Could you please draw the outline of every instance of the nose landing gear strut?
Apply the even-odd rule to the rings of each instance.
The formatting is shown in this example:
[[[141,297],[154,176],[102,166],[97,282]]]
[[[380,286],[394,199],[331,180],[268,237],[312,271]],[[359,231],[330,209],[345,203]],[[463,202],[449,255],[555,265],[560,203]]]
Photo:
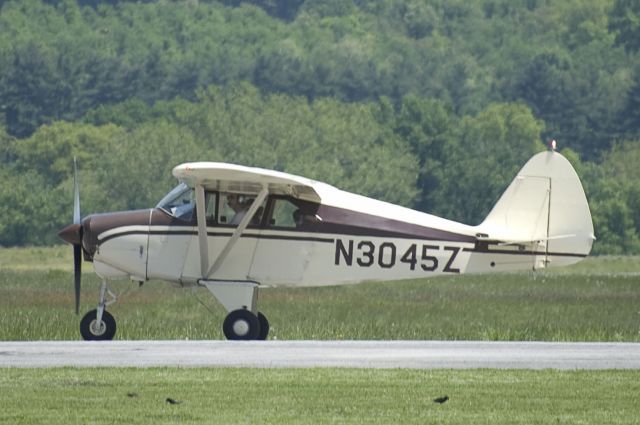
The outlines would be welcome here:
[[[117,301],[115,294],[108,288],[106,279],[102,279],[99,302],[97,308],[86,313],[80,323],[80,332],[84,340],[94,341],[99,340],[112,340],[116,332],[116,323],[113,317],[105,308]],[[107,300],[107,294],[110,298]]]

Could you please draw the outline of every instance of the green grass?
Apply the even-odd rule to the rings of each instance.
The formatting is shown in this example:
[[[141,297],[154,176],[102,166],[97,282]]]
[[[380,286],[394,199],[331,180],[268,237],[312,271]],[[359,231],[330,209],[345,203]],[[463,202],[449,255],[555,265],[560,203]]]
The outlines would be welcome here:
[[[72,249],[70,245],[57,245],[59,246],[47,247],[4,248],[0,247],[0,270],[12,269],[13,270],[50,270],[54,269],[59,270],[73,271],[73,262]]]
[[[178,423],[263,424],[297,423],[382,424],[400,423],[497,424],[531,423],[588,424],[638,423],[637,395],[640,390],[640,371],[529,371],[501,370],[446,371],[321,369],[133,369],[67,369],[0,369],[0,390],[4,405],[0,412],[0,423],[23,424],[155,424]],[[447,394],[451,399],[443,405],[435,404],[432,399]],[[169,405],[164,401],[168,397],[181,400],[183,404]],[[129,397],[127,393],[136,393],[137,397]]]
[[[175,423],[266,424],[351,423],[454,424],[638,424],[637,396],[640,392],[640,371],[412,370],[175,368],[117,369],[96,368],[0,369],[1,424],[164,424]],[[283,339],[465,339],[605,341],[640,341],[640,260],[636,257],[595,257],[570,268],[534,274],[470,275],[413,281],[324,288],[264,290],[259,304],[273,324],[272,337]],[[0,250],[0,340],[78,339],[78,317],[72,313],[73,295],[70,251],[68,247]],[[190,290],[177,289],[160,282],[148,282],[140,289],[133,282],[114,282],[114,290],[125,293],[110,310],[118,318],[118,339],[222,339],[220,325],[225,313],[203,289],[196,292],[212,312],[200,305]],[[84,276],[83,311],[95,307],[99,282],[87,266]],[[442,405],[431,402],[433,398],[447,394],[451,399]],[[167,396],[184,401],[177,406],[164,403]]]
[[[271,337],[280,339],[380,339],[515,340],[580,341],[640,341],[640,259],[636,257],[592,257],[573,267],[542,272],[451,276],[424,280],[320,288],[266,289],[260,293],[260,309],[268,316],[272,326]],[[79,317],[74,315],[70,247],[0,250],[0,340],[79,340]],[[112,288],[121,295],[118,302],[109,308],[116,318],[118,325],[117,339],[223,339],[221,325],[225,312],[205,289],[191,290],[180,289],[163,282],[147,282],[140,288],[130,281],[115,281]],[[90,263],[84,263],[82,312],[95,308],[98,296],[99,280],[91,271]],[[208,307],[202,306],[196,296]]]

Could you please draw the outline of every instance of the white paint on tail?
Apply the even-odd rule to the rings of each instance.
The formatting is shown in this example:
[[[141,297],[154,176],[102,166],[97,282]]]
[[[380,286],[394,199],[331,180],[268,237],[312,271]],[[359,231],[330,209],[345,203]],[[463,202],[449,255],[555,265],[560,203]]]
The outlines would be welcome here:
[[[578,261],[589,253],[595,238],[590,211],[582,185],[577,174],[567,159],[557,152],[549,151],[540,153],[531,158],[520,171],[484,221],[477,228],[478,233],[486,234],[489,239],[512,243],[538,242],[547,247],[546,251],[551,259],[549,265],[567,265]],[[569,257],[554,258],[553,253],[574,255]]]

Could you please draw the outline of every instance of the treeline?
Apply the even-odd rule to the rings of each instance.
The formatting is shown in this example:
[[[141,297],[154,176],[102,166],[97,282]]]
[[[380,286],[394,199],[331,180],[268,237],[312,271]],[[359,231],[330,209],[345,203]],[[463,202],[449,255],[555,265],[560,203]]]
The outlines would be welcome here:
[[[637,166],[640,160],[640,60],[639,2],[626,0],[456,0],[196,1],[171,1],[0,0],[0,167],[0,245],[56,243],[55,230],[70,220],[71,156],[80,157],[83,212],[152,206],[172,184],[170,169],[186,160],[217,160],[274,168],[315,178],[350,190],[469,223],[479,223],[522,164],[550,138],[557,139],[582,176],[591,205],[598,238],[595,248],[600,253],[640,253],[640,193]]]
[[[55,231],[71,220],[72,172],[71,157],[79,157],[83,213],[153,206],[172,185],[171,168],[180,162],[200,160],[225,161],[279,169],[331,183],[345,189],[475,224],[483,218],[529,156],[544,148],[539,138],[544,125],[521,103],[493,103],[477,114],[459,117],[437,100],[407,96],[397,110],[387,98],[376,102],[344,102],[331,98],[320,98],[310,103],[305,97],[276,94],[265,95],[247,82],[221,87],[211,86],[198,92],[195,102],[177,98],[150,106],[136,99],[92,111],[81,121],[71,123],[62,121],[40,127],[30,138],[18,139],[2,134],[5,163],[0,169],[3,186],[0,196],[0,244],[7,245],[57,243]],[[585,182],[600,240],[596,246],[599,252],[637,252],[638,201],[640,197],[637,184],[640,144],[616,145],[601,164],[581,163],[573,150],[563,151],[575,164]]]
[[[239,1],[167,1],[15,0],[0,2],[0,95],[7,132],[18,137],[30,136],[41,124],[61,120],[75,120],[99,105],[117,103],[133,97],[149,103],[178,96],[192,100],[196,89],[214,85],[225,85],[234,81],[248,81],[266,93],[281,93],[313,99],[330,96],[345,101],[376,101],[384,95],[398,105],[406,94],[439,99],[458,115],[477,113],[493,102],[524,101],[546,125],[544,135],[567,141],[582,155],[591,160],[617,140],[637,138],[639,132],[638,107],[640,100],[637,50],[640,36],[637,24],[640,8],[637,1],[625,0],[411,0]]]

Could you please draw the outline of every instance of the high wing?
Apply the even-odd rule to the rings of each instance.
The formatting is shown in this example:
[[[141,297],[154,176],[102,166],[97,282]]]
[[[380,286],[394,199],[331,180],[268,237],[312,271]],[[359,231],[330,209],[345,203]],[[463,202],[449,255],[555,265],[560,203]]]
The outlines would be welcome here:
[[[264,187],[270,195],[285,195],[312,202],[335,207],[365,214],[371,214],[374,210],[376,216],[391,220],[399,220],[420,226],[426,226],[436,228],[443,228],[453,232],[471,235],[476,234],[473,227],[401,206],[345,191],[329,184],[293,174],[271,170],[227,163],[211,162],[195,162],[178,165],[173,170],[174,177],[197,190],[199,185],[207,191],[231,192],[258,195]]]
[[[287,195],[314,202],[321,202],[319,186],[329,186],[304,177],[277,171],[226,163],[210,162],[195,162],[193,163],[186,163],[176,166],[173,170],[174,177],[192,187],[202,186],[206,190],[225,191],[248,194],[258,194],[263,188],[267,188],[269,194]]]

